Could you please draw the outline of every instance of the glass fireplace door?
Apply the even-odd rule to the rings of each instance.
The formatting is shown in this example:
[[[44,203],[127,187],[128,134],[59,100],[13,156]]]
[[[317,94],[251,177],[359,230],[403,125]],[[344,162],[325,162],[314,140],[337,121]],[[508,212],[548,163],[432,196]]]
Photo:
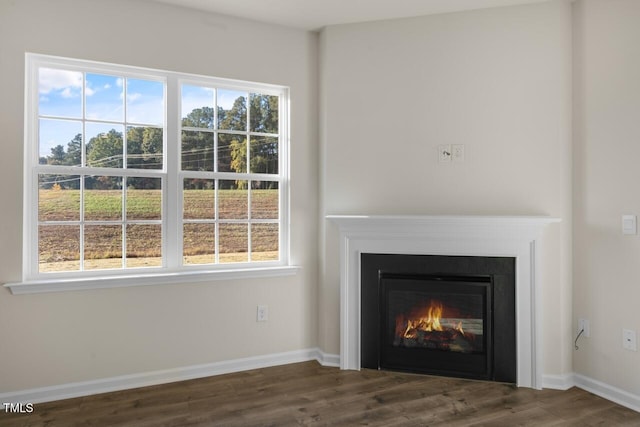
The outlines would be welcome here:
[[[490,358],[492,350],[491,327],[491,277],[471,277],[467,278],[453,277],[384,275],[380,276],[380,367],[407,371],[481,378],[491,377]]]

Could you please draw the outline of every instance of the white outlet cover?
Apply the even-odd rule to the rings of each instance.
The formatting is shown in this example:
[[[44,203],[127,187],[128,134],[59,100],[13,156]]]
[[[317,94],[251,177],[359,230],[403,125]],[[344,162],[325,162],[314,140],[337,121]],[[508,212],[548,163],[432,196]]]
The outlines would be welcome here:
[[[268,320],[268,306],[264,305],[258,305],[257,308],[257,314],[256,321],[259,322],[264,322]]]
[[[452,160],[454,162],[463,162],[465,159],[465,148],[463,144],[454,144],[451,146]]]
[[[635,330],[623,329],[623,348],[629,350],[633,351],[637,351],[637,341],[636,334]]]
[[[590,330],[589,321],[585,319],[578,319],[578,324],[577,333],[580,333],[580,331],[583,331],[582,336],[586,338],[590,337]]]

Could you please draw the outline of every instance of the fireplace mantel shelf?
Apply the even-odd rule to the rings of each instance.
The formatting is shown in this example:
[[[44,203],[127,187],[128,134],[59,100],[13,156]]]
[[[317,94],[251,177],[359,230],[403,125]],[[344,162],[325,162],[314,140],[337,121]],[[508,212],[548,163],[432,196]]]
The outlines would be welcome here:
[[[486,256],[503,256],[516,258],[517,265],[516,282],[517,346],[517,385],[526,387],[542,388],[542,368],[541,305],[538,301],[540,269],[540,241],[543,228],[550,224],[561,222],[560,218],[545,216],[486,216],[434,215],[326,215],[327,220],[338,225],[340,236],[340,303],[341,307],[340,324],[341,328],[340,365],[342,369],[360,369],[360,253]]]
[[[471,215],[327,215],[326,219],[334,222],[342,227],[353,226],[369,226],[373,225],[402,226],[415,226],[429,224],[447,224],[484,226],[497,225],[545,225],[560,222],[560,218],[545,216],[493,216]]]

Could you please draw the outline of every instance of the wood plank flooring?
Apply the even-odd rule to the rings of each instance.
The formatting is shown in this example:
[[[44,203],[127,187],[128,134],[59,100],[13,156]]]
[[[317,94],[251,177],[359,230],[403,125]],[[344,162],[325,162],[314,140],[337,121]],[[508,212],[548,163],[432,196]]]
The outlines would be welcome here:
[[[0,425],[4,427],[25,426],[293,426],[301,425],[332,426],[640,426],[640,414],[577,388],[566,391],[546,390],[539,391],[503,384],[369,370],[347,371],[321,366],[315,362],[307,362],[188,381],[34,405],[33,414],[0,414]]]

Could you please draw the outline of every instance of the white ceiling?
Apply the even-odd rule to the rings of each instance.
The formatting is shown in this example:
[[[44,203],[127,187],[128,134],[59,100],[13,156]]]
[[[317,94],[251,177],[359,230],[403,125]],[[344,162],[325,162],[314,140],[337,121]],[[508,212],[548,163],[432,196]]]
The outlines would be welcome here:
[[[150,0],[158,2],[227,15],[307,30],[317,30],[329,25],[361,22],[408,17],[486,8],[508,6],[543,2],[552,0]]]

